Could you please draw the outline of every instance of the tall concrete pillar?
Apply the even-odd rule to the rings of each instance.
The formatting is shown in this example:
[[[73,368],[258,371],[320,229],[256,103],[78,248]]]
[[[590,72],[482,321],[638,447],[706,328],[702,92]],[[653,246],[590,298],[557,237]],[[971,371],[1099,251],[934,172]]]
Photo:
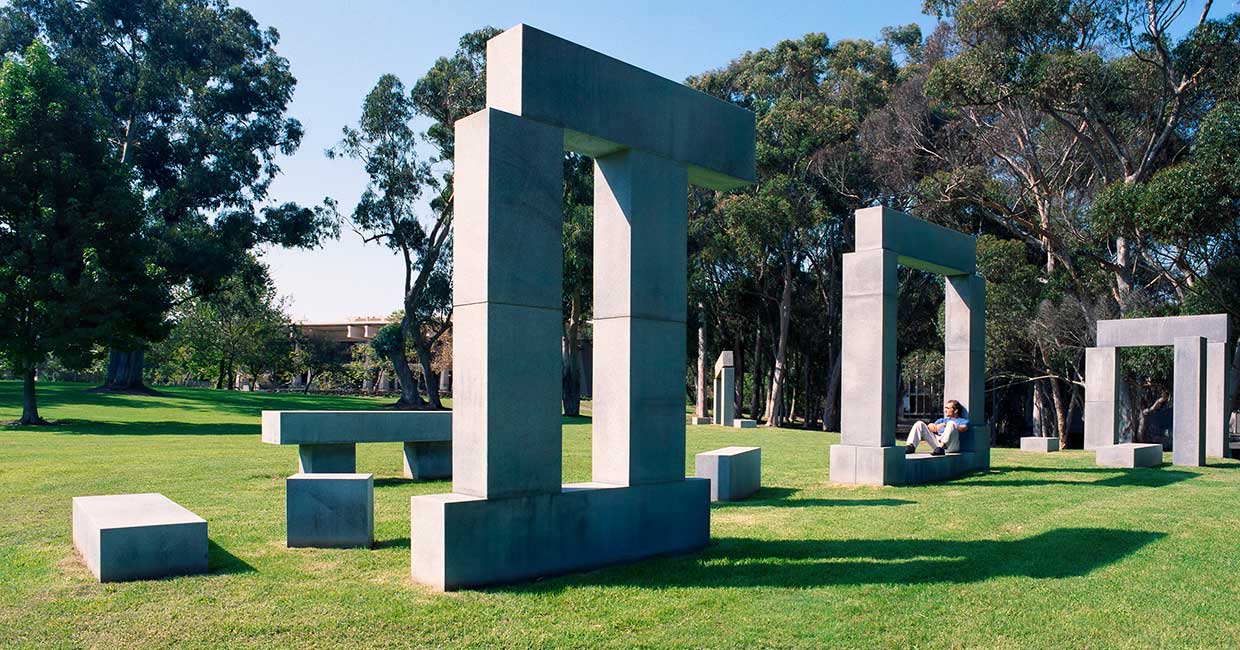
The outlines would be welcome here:
[[[723,351],[717,359],[714,369],[714,380],[713,384],[715,404],[712,413],[712,423],[717,425],[732,426],[735,415],[735,377],[734,356],[732,351]]]
[[[1174,465],[1200,466],[1205,464],[1206,450],[1206,339],[1200,336],[1176,337],[1174,347],[1173,428],[1173,453],[1172,460]]]
[[[1119,423],[1118,396],[1120,374],[1118,358],[1118,349],[1114,347],[1086,348],[1085,364],[1086,369],[1085,404],[1083,416],[1085,425],[1084,446],[1085,450],[1093,450],[1118,443],[1118,427]]]
[[[1227,342],[1208,342],[1206,354],[1207,359],[1205,404],[1206,453],[1207,457],[1225,458],[1229,456],[1229,450],[1227,428],[1229,414],[1226,405],[1226,397],[1228,393],[1228,372],[1229,364]]]
[[[978,425],[985,424],[985,281],[979,274],[947,275],[945,285],[945,347],[944,370],[945,374],[944,399],[955,399],[961,403],[969,420]],[[972,450],[962,444],[962,452]]]
[[[503,497],[560,492],[562,475],[560,401],[562,281],[562,188],[563,130],[490,108],[456,122],[454,270],[454,329],[453,366],[456,372],[453,412],[453,493],[482,497]]]
[[[897,387],[896,333],[898,277],[897,255],[893,250],[877,249],[844,254],[843,261],[842,339],[844,343],[841,373],[841,444],[866,447],[890,447],[895,444],[895,430]]]
[[[593,480],[622,486],[684,479],[685,433],[684,404],[685,333],[687,309],[687,168],[683,165],[647,152],[628,150],[595,160],[594,227],[594,330],[596,378],[593,399]]]

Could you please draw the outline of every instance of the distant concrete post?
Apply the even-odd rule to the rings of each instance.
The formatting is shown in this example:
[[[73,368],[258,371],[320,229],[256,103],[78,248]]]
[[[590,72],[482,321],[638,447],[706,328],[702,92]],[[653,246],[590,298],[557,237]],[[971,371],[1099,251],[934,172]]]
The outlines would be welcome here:
[[[724,351],[718,357],[714,367],[713,391],[714,397],[714,407],[712,411],[712,424],[724,426],[732,426],[735,415],[734,388],[735,379],[734,356],[732,351]]]
[[[1118,427],[1119,423],[1118,402],[1119,378],[1118,349],[1114,347],[1086,348],[1085,364],[1086,372],[1084,419],[1085,428],[1084,443],[1085,450],[1093,450],[1106,446],[1118,444]]]

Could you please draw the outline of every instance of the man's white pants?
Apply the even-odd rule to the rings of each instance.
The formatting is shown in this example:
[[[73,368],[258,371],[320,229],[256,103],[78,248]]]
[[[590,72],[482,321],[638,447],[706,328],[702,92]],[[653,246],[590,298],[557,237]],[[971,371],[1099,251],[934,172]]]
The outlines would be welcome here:
[[[925,422],[919,421],[913,425],[907,440],[907,444],[916,446],[920,442],[924,440],[932,449],[941,446],[949,453],[955,453],[959,451],[959,437],[956,423],[950,421],[944,424],[940,433],[936,434],[930,431]]]

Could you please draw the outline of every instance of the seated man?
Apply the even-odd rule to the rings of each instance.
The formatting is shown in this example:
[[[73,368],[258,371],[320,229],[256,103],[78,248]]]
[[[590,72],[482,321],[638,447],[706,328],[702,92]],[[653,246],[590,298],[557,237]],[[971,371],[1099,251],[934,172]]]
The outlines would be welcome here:
[[[907,454],[915,453],[918,443],[923,440],[932,448],[932,455],[940,456],[948,452],[956,453],[959,449],[959,434],[968,430],[968,420],[962,417],[963,410],[959,402],[955,400],[947,400],[944,405],[944,417],[937,420],[932,424],[927,424],[923,421],[916,422],[911,429],[907,442],[906,449]]]

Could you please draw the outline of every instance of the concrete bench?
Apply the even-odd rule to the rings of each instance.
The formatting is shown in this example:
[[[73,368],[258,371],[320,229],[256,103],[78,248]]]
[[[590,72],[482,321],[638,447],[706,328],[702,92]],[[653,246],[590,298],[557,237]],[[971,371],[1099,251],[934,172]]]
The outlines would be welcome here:
[[[373,492],[373,474],[341,473],[300,473],[286,478],[286,539],[288,547],[345,548],[359,547],[368,548],[373,545],[374,521]]]
[[[1100,466],[1128,468],[1143,467],[1154,467],[1160,465],[1163,459],[1163,447],[1157,444],[1125,443],[1100,447],[1096,451],[1096,464]]]
[[[405,478],[424,479],[450,478],[451,474],[451,450],[452,416],[450,411],[266,411],[262,413],[262,442],[270,444],[283,445],[298,444],[299,458],[299,471],[303,473],[352,473],[356,471],[356,443],[404,442],[404,474]]]
[[[1044,453],[1055,452],[1059,450],[1059,438],[1051,437],[1030,436],[1020,438],[1020,450],[1028,452],[1037,452]]]
[[[975,456],[974,452],[956,452],[937,456],[927,453],[917,453],[905,455],[905,484],[914,485],[939,482],[951,479],[968,473],[974,470]]]
[[[710,492],[712,501],[740,501],[750,496],[759,489],[761,482],[761,450],[757,447],[740,447],[734,446],[696,454],[695,459],[696,477],[710,479]]]
[[[750,419],[734,419],[732,425],[736,428],[756,428],[757,424],[756,420]]]
[[[76,497],[72,498],[72,533],[74,544],[91,571],[100,582],[114,582],[206,573],[208,569],[208,541],[206,521],[160,493]]]

